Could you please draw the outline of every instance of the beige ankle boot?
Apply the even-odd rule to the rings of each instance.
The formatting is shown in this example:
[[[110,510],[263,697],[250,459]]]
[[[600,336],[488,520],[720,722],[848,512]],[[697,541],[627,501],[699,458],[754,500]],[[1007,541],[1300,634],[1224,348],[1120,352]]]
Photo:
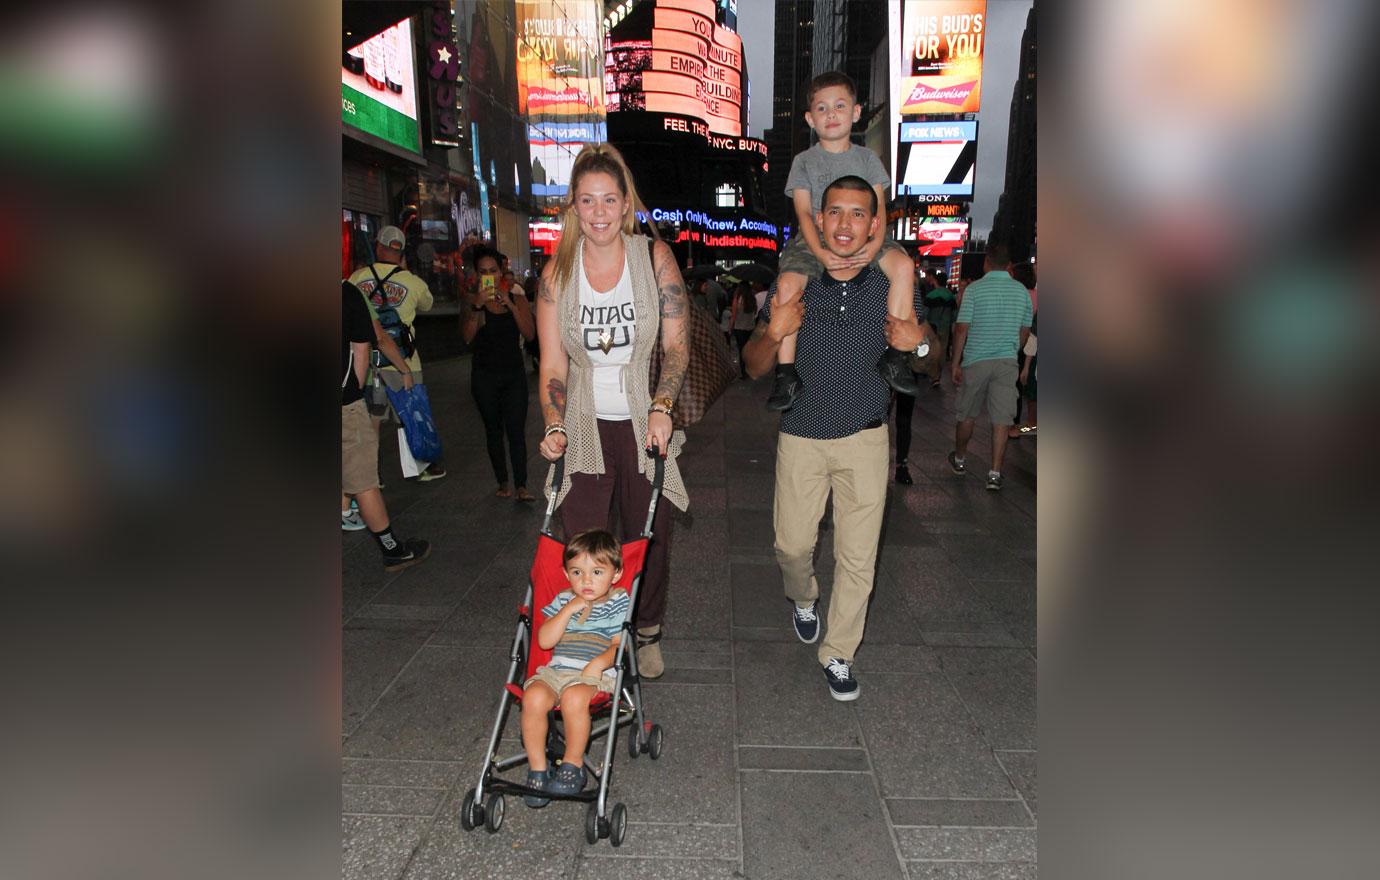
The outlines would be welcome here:
[[[639,675],[643,678],[650,679],[656,679],[662,676],[665,670],[664,662],[659,644],[662,634],[660,625],[636,629],[636,656]]]

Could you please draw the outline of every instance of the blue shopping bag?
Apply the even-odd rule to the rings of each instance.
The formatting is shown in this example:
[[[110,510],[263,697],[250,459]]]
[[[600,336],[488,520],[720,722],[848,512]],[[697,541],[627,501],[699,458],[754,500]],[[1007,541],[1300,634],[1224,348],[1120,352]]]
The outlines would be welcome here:
[[[403,389],[396,391],[386,387],[389,400],[402,422],[410,450],[418,461],[432,462],[441,456],[442,445],[433,420],[426,388],[422,385],[415,385],[411,390]]]

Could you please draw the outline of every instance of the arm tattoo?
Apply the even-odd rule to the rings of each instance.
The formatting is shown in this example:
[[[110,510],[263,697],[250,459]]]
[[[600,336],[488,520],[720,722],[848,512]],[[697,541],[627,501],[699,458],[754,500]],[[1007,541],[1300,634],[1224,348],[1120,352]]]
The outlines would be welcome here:
[[[673,400],[677,397],[683,383],[688,362],[688,347],[684,344],[676,348],[666,349],[663,338],[664,354],[658,386],[655,397],[667,397]]]
[[[548,401],[543,407],[544,413],[547,417],[547,424],[564,423],[566,408],[566,387],[563,381],[553,377],[548,382],[546,390]]]
[[[661,318],[685,318],[688,299],[672,257],[657,253],[659,266],[655,267],[655,274],[658,288]]]
[[[758,321],[755,325],[749,339],[749,342],[759,339],[766,335],[768,324],[762,321]]]

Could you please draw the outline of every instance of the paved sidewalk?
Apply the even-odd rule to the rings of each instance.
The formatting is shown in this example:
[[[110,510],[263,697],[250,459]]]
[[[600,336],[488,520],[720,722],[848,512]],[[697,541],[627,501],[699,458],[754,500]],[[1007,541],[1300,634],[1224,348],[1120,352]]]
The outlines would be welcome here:
[[[691,495],[690,515],[676,519],[665,642],[667,674],[643,686],[647,712],[666,729],[665,754],[656,762],[617,750],[610,802],[625,802],[630,826],[622,848],[584,843],[584,804],[558,803],[536,812],[510,796],[499,834],[459,829],[458,804],[479,773],[542,511],[497,497],[469,387],[469,360],[460,358],[426,365],[428,386],[447,451],[448,478],[423,485],[400,478],[395,439],[385,428],[384,493],[398,531],[433,542],[430,561],[399,574],[386,575],[368,532],[343,533],[343,789],[344,875],[349,878],[791,878],[909,878],[913,880],[1025,880],[1036,872],[1035,456],[1033,440],[1011,441],[1002,492],[983,489],[988,430],[980,421],[966,478],[952,475],[944,461],[952,442],[952,388],[923,391],[916,409],[911,462],[914,487],[892,487],[866,638],[856,659],[862,698],[846,705],[830,699],[814,651],[795,640],[772,551],[771,507],[777,418],[763,409],[767,382],[738,383],[691,434],[681,463]],[[536,454],[538,430],[534,390],[529,424],[530,486],[536,493],[547,469]],[[833,564],[827,538],[817,563],[826,605]],[[515,734],[501,749],[505,756],[521,749]]]

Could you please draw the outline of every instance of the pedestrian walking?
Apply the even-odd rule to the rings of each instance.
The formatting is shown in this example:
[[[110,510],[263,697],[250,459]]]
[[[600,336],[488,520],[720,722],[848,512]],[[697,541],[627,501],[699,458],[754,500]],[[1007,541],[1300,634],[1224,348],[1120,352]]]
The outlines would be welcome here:
[[[1027,340],[1033,316],[1031,299],[1025,287],[1011,277],[1009,253],[1004,243],[990,243],[985,259],[985,275],[966,287],[955,323],[952,379],[957,387],[955,449],[948,454],[948,463],[953,473],[966,474],[966,452],[979,413],[985,406],[992,424],[992,459],[986,482],[987,490],[1000,491],[1003,481],[1001,470],[1009,429],[1015,417],[1018,372],[1016,354]]]
[[[522,503],[536,500],[527,488],[527,466],[526,425],[529,398],[522,340],[535,337],[535,321],[523,289],[514,282],[510,272],[500,278],[500,254],[482,246],[473,250],[473,264],[479,281],[467,304],[462,331],[466,343],[472,345],[471,391],[485,428],[487,450],[497,483],[496,497],[514,497]],[[513,488],[508,487],[508,460],[512,466]]]
[[[852,260],[880,227],[882,206],[868,180],[848,175],[830,184],[822,194],[821,239],[844,268],[828,270],[807,282],[802,295],[777,304],[770,297],[744,351],[748,374],[758,378],[772,371],[783,341],[796,334],[796,366],[811,390],[783,415],[778,438],[774,506],[775,551],[791,610],[791,622],[799,640],[808,644],[821,639],[814,560],[821,518],[832,494],[835,570],[827,622],[817,655],[832,697],[843,702],[857,699],[861,690],[851,667],[863,636],[886,498],[889,448],[886,420],[891,391],[875,367],[888,346],[915,353],[925,339],[924,325],[888,315],[889,279],[879,270]],[[923,303],[916,297],[912,307],[923,320]]]
[[[688,365],[687,322],[691,305],[671,248],[635,233],[635,212],[643,208],[622,155],[608,143],[583,147],[572,168],[570,195],[562,215],[562,236],[554,258],[544,269],[536,317],[541,346],[540,399],[545,428],[540,451],[549,462],[565,456],[564,476],[556,498],[567,536],[592,528],[608,528],[616,516],[622,542],[632,540],[641,532],[650,501],[653,466],[645,450],[653,447],[666,459],[663,496],[683,511],[689,499],[676,461],[685,435],[672,429],[672,414]],[[655,679],[665,671],[660,645],[669,579],[671,521],[668,504],[657,507],[651,541],[637,599],[635,639],[639,674]],[[659,343],[662,357],[658,385],[651,389],[649,373],[653,348]]]

